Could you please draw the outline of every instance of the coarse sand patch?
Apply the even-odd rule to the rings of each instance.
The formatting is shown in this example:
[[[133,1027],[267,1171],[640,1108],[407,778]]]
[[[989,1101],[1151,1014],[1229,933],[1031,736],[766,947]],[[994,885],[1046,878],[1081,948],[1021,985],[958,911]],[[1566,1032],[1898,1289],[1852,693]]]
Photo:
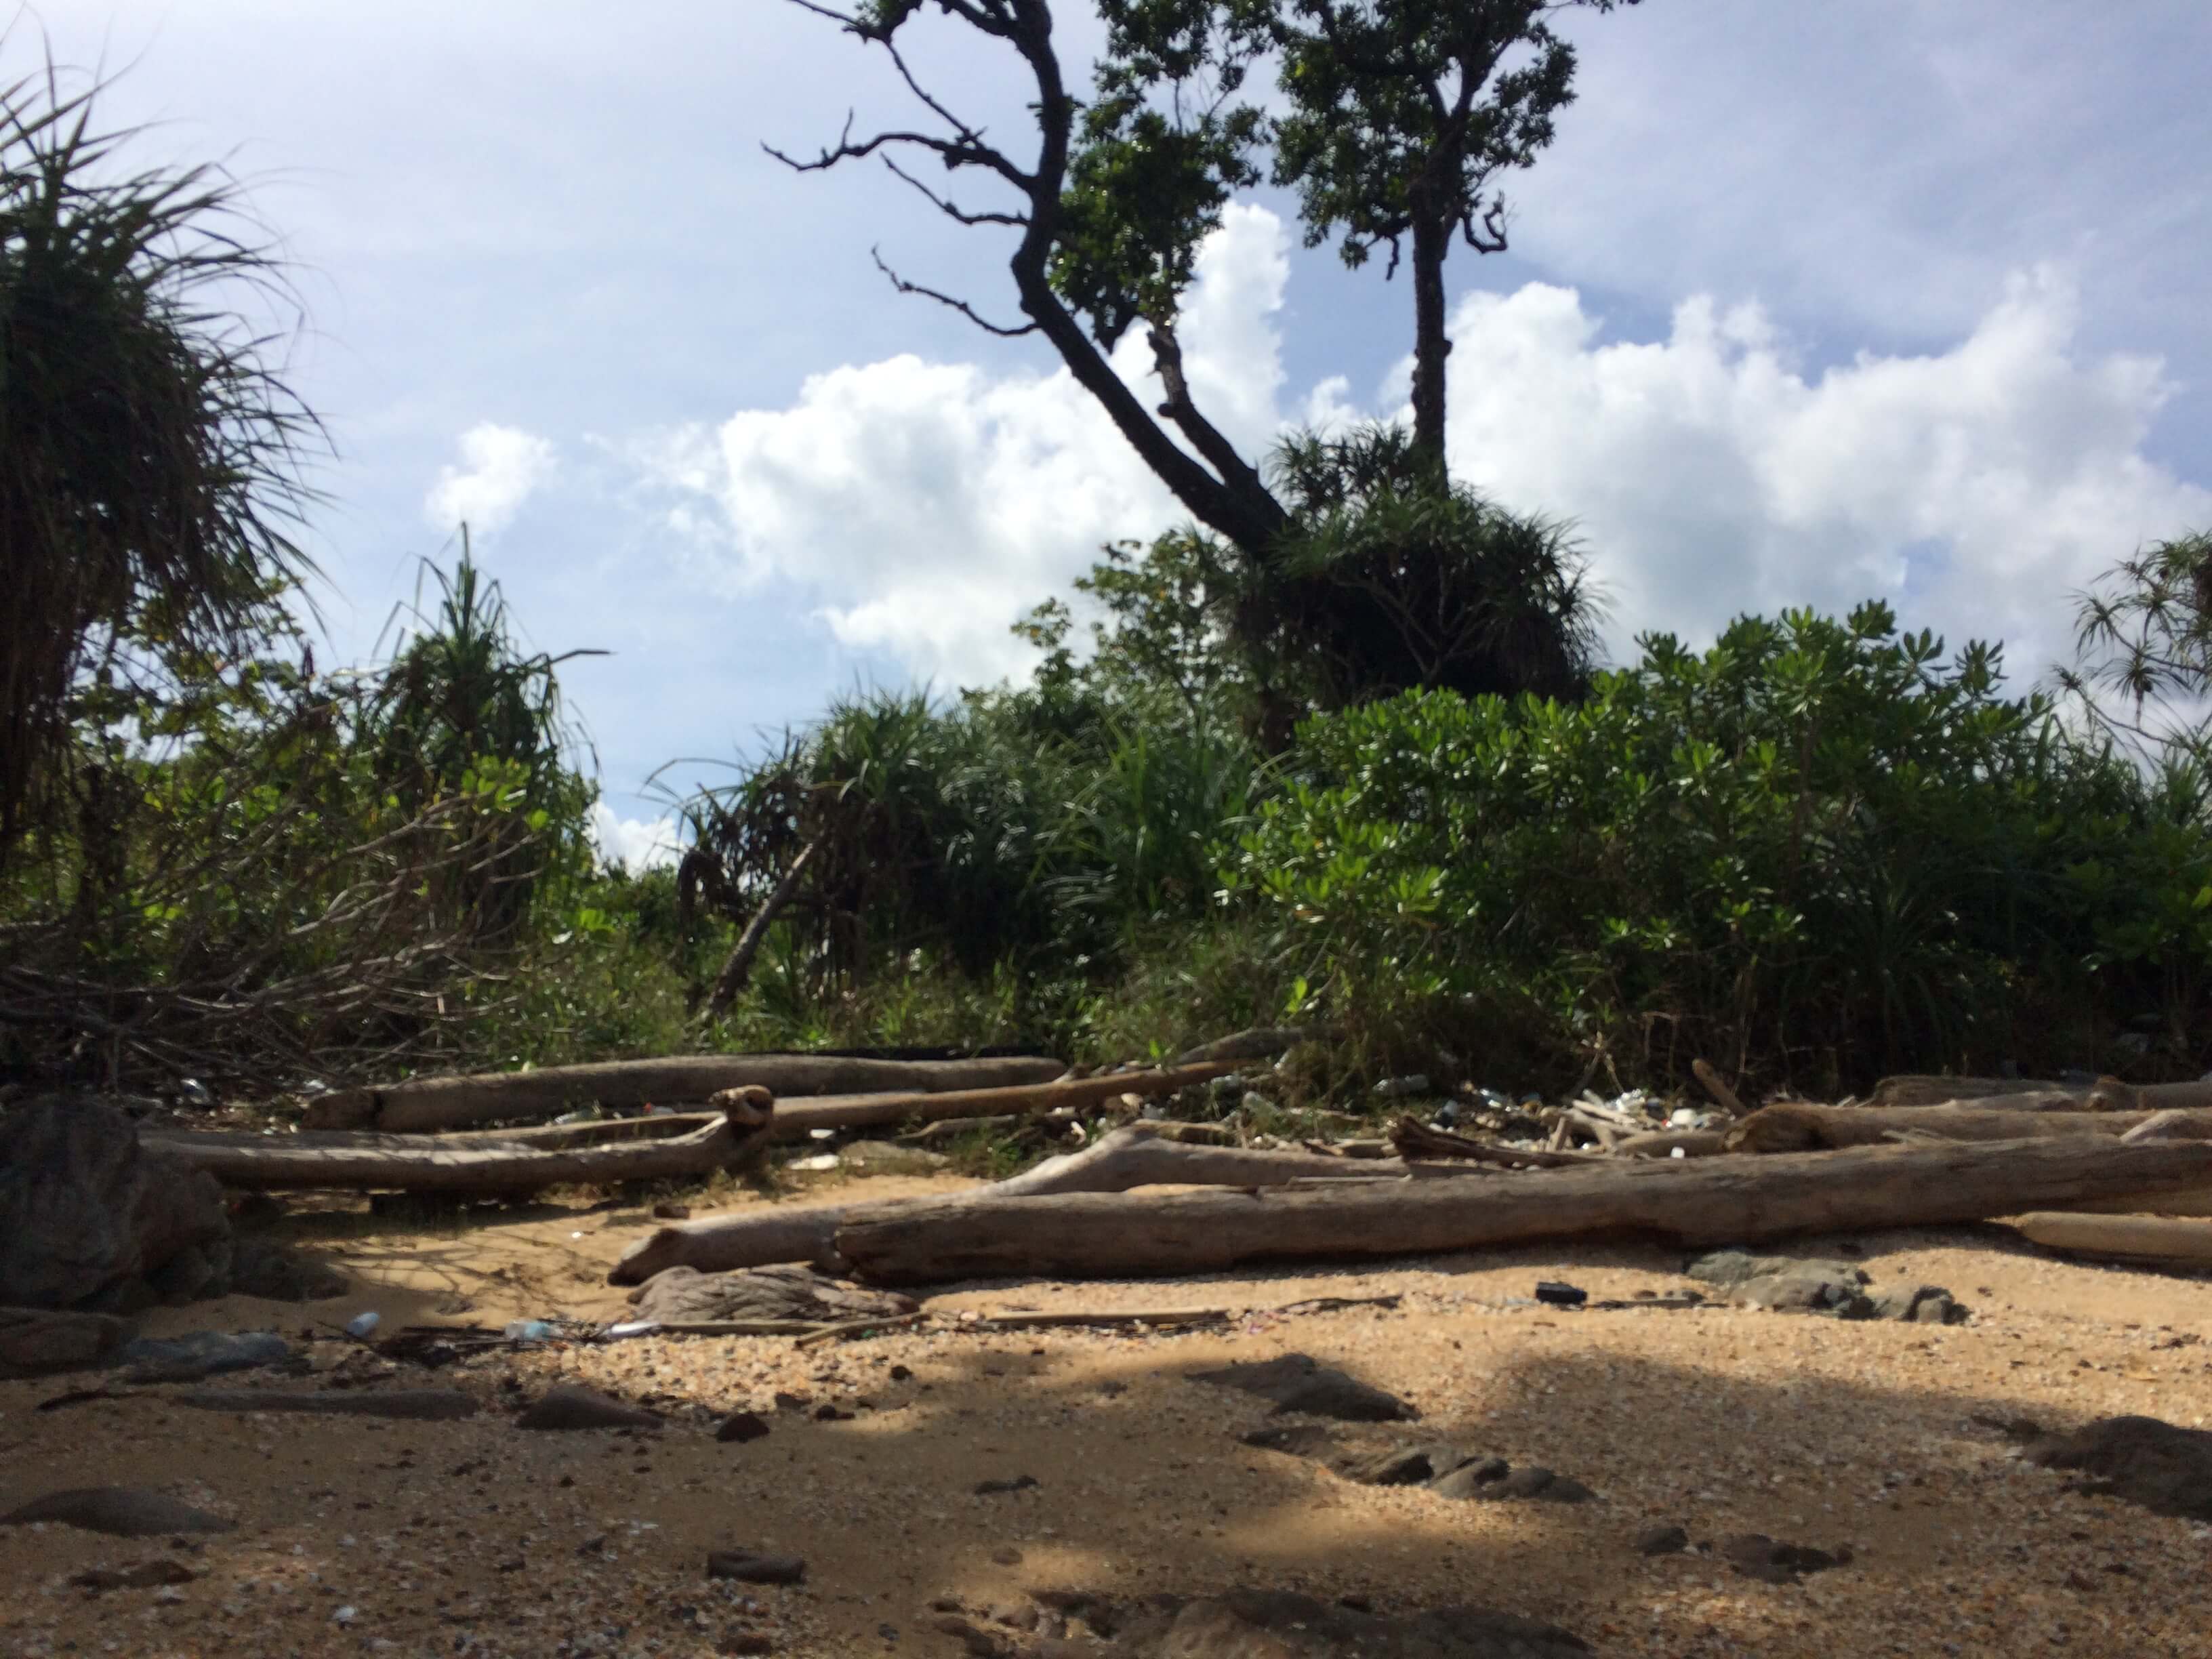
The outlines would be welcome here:
[[[1361,1267],[1134,1283],[999,1283],[949,1287],[921,1327],[804,1351],[786,1338],[658,1338],[489,1351],[432,1370],[377,1360],[334,1328],[367,1308],[385,1322],[488,1325],[549,1315],[608,1322],[628,1308],[605,1267],[654,1224],[642,1211],[545,1203],[469,1224],[420,1228],[330,1208],[293,1215],[277,1231],[325,1252],[353,1281],[347,1299],[300,1307],[234,1298],[149,1315],[147,1334],[264,1328],[308,1336],[313,1377],[229,1376],[228,1386],[460,1388],[484,1404],[474,1419],[425,1422],[184,1410],[152,1387],[42,1413],[38,1404],[96,1377],[0,1384],[0,1513],[54,1489],[107,1486],[151,1488],[237,1522],[232,1533],[123,1540],[57,1525],[0,1529],[0,1655],[957,1655],[931,1602],[1018,1610],[1035,1590],[1200,1595],[1244,1585],[1366,1598],[1378,1612],[1463,1602],[1557,1623],[1607,1656],[2212,1656],[2212,1528],[2150,1514],[2026,1462],[2000,1425],[2023,1417],[2057,1429],[2124,1413],[2212,1426],[2212,1283],[2041,1258],[1998,1228],[1804,1241],[1803,1255],[1856,1248],[1876,1285],[1941,1284],[1974,1311],[1958,1327],[1845,1322],[1735,1309],[1568,1310],[1529,1303],[1537,1279],[1566,1279],[1600,1300],[1686,1290],[1679,1253],[1645,1245],[1548,1246]],[[1183,1374],[1297,1351],[1412,1401],[1421,1419],[1389,1431],[1551,1468],[1599,1494],[1584,1504],[1456,1501],[1419,1488],[1357,1486],[1315,1462],[1241,1444],[1273,1407]],[[1283,1306],[1306,1297],[1387,1295],[1397,1306],[1243,1317],[1188,1334],[962,1328],[962,1310]],[[661,1413],[660,1429],[531,1434],[513,1425],[518,1410],[560,1382],[585,1385]],[[1698,1546],[1747,1532],[1850,1556],[1797,1583],[1759,1583]],[[713,1551],[804,1557],[799,1585],[708,1578]],[[101,1590],[70,1579],[158,1558],[184,1564]],[[759,1413],[765,1437],[718,1443],[714,1426],[732,1410]],[[869,1182],[867,1197],[957,1189],[951,1176]],[[1694,1547],[1647,1557],[1636,1540],[1676,1525]]]

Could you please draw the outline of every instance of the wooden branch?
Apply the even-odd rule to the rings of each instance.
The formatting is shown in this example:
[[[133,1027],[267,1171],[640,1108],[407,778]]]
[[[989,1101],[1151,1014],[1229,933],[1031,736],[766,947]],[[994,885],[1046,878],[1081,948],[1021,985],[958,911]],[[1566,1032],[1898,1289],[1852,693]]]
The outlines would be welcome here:
[[[2103,1215],[2035,1212],[2014,1218],[2011,1224],[2032,1243],[2067,1254],[2131,1261],[2183,1263],[2197,1266],[2212,1264],[2212,1224],[2202,1219],[2142,1215]]]
[[[819,842],[810,842],[802,847],[758,910],[747,923],[725,963],[707,1000],[703,1013],[709,1020],[724,1015],[749,980],[751,965],[776,916],[794,897],[806,867],[817,850]]]
[[[1225,1271],[1255,1262],[1431,1254],[1574,1237],[1653,1234],[1687,1246],[1759,1242],[1797,1235],[1960,1223],[2033,1210],[2212,1186],[2212,1142],[2132,1146],[2107,1137],[2069,1136],[2042,1141],[1882,1148],[1768,1158],[1603,1162],[1588,1168],[1504,1175],[1480,1181],[1347,1184],[1326,1190],[960,1198],[917,1207],[872,1206],[851,1214],[835,1233],[835,1248],[863,1279],[906,1285],[992,1276],[1120,1278]]]
[[[1039,1311],[984,1314],[973,1322],[962,1320],[956,1328],[975,1331],[1081,1328],[1123,1328],[1143,1326],[1164,1328],[1224,1323],[1234,1318],[1315,1313],[1362,1307],[1395,1308],[1403,1297],[1395,1293],[1365,1297],[1316,1297],[1272,1307],[1238,1308],[1221,1307],[1184,1310]]]
[[[928,1316],[925,1311],[849,1321],[826,1325],[798,1339],[793,1346],[803,1349],[876,1331],[899,1328],[914,1325]]]
[[[449,1146],[438,1138],[377,1137],[378,1145],[300,1144],[300,1138],[142,1133],[143,1146],[169,1152],[230,1188],[265,1190],[293,1188],[373,1188],[424,1192],[527,1194],[557,1185],[597,1185],[709,1174],[749,1155],[769,1134],[771,1111],[750,1092],[734,1095],[727,1109],[698,1127],[663,1138],[623,1139],[611,1145],[557,1146],[489,1143]]]
[[[1062,1074],[1061,1062],[1040,1056],[907,1062],[815,1054],[687,1054],[684,1055],[433,1078],[382,1087],[337,1091],[312,1102],[301,1121],[308,1130],[380,1129],[389,1132],[433,1131],[504,1120],[548,1116],[594,1103],[616,1109],[702,1102],[726,1089],[757,1085],[779,1098],[879,1091],[953,1091],[1042,1083]]]
[[[1601,1156],[1499,1146],[1476,1140],[1431,1127],[1410,1116],[1401,1116],[1391,1124],[1390,1140],[1404,1159],[1427,1158],[1467,1159],[1511,1169],[1547,1169],[1583,1165],[1606,1161]]]
[[[2163,1112],[2024,1111],[2006,1109],[2000,1103],[2014,1097],[1996,1097],[1972,1104],[1895,1108],[1825,1106],[1802,1103],[1783,1103],[1764,1108],[1735,1126],[1725,1137],[1728,1151],[1766,1153],[1837,1149],[1879,1144],[1897,1138],[1958,1141],[2000,1140],[2087,1136],[2116,1138],[2154,1121],[2160,1121],[2162,1139],[2212,1139],[2212,1110]]]
[[[1734,1091],[1711,1064],[1701,1057],[1692,1060],[1692,1072],[1715,1100],[1731,1117],[1740,1119],[1747,1115],[1747,1109]]]
[[[1085,1151],[1048,1159],[1025,1173],[975,1191],[1005,1199],[1024,1199],[1073,1192],[1119,1192],[1142,1186],[1223,1184],[1250,1189],[1317,1177],[1371,1177],[1382,1165],[1297,1154],[1186,1145],[1154,1134],[1148,1126],[1132,1125],[1109,1134]],[[608,1275],[611,1284],[636,1285],[670,1267],[684,1266],[710,1273],[793,1261],[836,1266],[835,1234],[849,1215],[875,1203],[799,1209],[760,1206],[659,1229],[626,1250]],[[919,1208],[956,1200],[950,1198],[903,1200]]]
[[[1133,1093],[1149,1099],[1172,1094],[1184,1087],[1208,1081],[1233,1069],[1225,1062],[1213,1063],[999,1088],[882,1093],[780,1103],[774,1133],[779,1139],[804,1139],[817,1128],[839,1128],[1018,1114],[1033,1115],[1069,1108],[1091,1108]]]

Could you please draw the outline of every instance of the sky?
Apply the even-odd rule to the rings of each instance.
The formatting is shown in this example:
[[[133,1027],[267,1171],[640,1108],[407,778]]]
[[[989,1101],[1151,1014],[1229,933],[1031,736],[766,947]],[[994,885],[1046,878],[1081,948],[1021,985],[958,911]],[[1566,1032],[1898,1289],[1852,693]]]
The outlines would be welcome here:
[[[786,0],[665,0],[646,9],[550,0],[310,7],[292,0],[38,0],[0,40],[7,80],[55,60],[112,77],[100,107],[144,165],[224,161],[289,261],[308,316],[287,369],[332,437],[310,535],[328,651],[365,662],[462,522],[534,647],[605,649],[562,672],[599,758],[603,846],[633,861],[665,844],[668,804],[856,686],[981,684],[1028,672],[1011,623],[1070,583],[1110,540],[1152,536],[1185,518],[1040,342],[995,340],[927,301],[893,295],[870,256],[1013,316],[1003,234],[955,228],[880,169],[799,175],[763,149],[813,150],[844,123],[912,125],[916,114],[884,58]],[[2073,594],[2143,544],[2212,526],[2212,200],[2202,161],[2212,149],[2212,8],[2188,0],[2086,9],[2075,0],[1649,0],[1632,11],[1571,17],[1580,96],[1536,167],[1511,179],[1512,251],[1451,260],[1450,459],[1455,474],[1510,507],[1571,520],[1611,604],[1613,661],[1652,629],[1702,643],[1738,613],[1888,599],[1907,627],[2004,641],[2015,684],[2032,684],[2069,650]],[[1200,403],[1253,456],[1288,427],[1404,415],[1410,287],[1303,246],[1293,203],[1265,191],[1238,204],[1204,252],[1184,336]],[[1024,126],[1016,64],[928,15],[915,34],[923,75],[1013,148]],[[1096,26],[1069,0],[1060,50],[1079,63]]]

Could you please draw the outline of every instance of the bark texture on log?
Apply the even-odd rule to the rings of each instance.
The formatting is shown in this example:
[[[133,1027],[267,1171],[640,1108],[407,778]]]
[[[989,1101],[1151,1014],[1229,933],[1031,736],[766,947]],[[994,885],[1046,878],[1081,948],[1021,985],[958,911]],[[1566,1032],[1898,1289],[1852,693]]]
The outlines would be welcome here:
[[[1212,1147],[1180,1143],[1155,1133],[1146,1126],[1127,1126],[1085,1151],[1046,1160],[1031,1170],[998,1183],[944,1198],[895,1200],[896,1205],[920,1209],[980,1196],[1023,1199],[1073,1192],[1118,1193],[1148,1185],[1285,1186],[1300,1178],[1357,1179],[1404,1176],[1405,1167],[1393,1163],[1346,1161],[1297,1153]],[[672,1267],[686,1267],[714,1273],[795,1261],[825,1266],[838,1263],[834,1236],[848,1216],[863,1209],[880,1212],[883,1202],[793,1210],[763,1206],[660,1228],[626,1250],[608,1275],[611,1284],[637,1284]]]
[[[2212,1221],[2141,1215],[2102,1215],[2037,1212],[2014,1218],[2012,1224],[2024,1237],[2045,1248],[2074,1254],[2200,1265],[2212,1263]]]
[[[764,1086],[778,1097],[890,1091],[917,1093],[1036,1084],[1054,1079],[1066,1069],[1057,1060],[1041,1057],[907,1061],[798,1054],[708,1054],[546,1067],[527,1072],[483,1073],[424,1079],[386,1087],[337,1091],[312,1103],[302,1121],[306,1129],[379,1129],[389,1132],[428,1132],[500,1120],[549,1115],[595,1103],[617,1109],[702,1102],[724,1090],[750,1085]]]
[[[1963,1222],[2079,1202],[2212,1185],[2212,1143],[2131,1146],[2106,1137],[2070,1136],[2042,1141],[1929,1146],[1759,1158],[1611,1162],[1591,1168],[1504,1175],[1479,1181],[1349,1183],[1341,1190],[957,1199],[903,1212],[860,1209],[836,1231],[836,1249],[860,1276],[878,1283],[904,1285],[997,1276],[1090,1278],[1182,1274],[1229,1270],[1250,1262],[1426,1254],[1585,1235],[1651,1234],[1692,1246],[1757,1242],[1800,1234]]]
[[[1913,1139],[1996,1141],[2084,1135],[2118,1137],[2150,1121],[2160,1121],[2166,1139],[2212,1139],[2212,1111],[2020,1111],[1984,1103],[1900,1108],[1842,1107],[1789,1103],[1763,1108],[1727,1132],[1727,1151],[1767,1153],[1844,1149]]]
[[[1881,1079],[1868,1104],[1877,1108],[1970,1104],[1989,1109],[2024,1110],[2140,1111],[2164,1109],[2212,1109],[2212,1082],[2199,1080],[2136,1085],[2106,1075],[2079,1088],[2056,1082],[1905,1075]]]
[[[779,1103],[774,1134],[780,1139],[804,1139],[815,1128],[838,1128],[1004,1115],[1008,1113],[1038,1114],[1062,1109],[1096,1106],[1133,1093],[1147,1098],[1164,1095],[1232,1071],[1230,1062],[1215,1062],[1070,1080],[994,1088],[892,1092]]]
[[[769,1134],[770,1109],[742,1097],[727,1110],[684,1132],[657,1138],[565,1146],[493,1141],[453,1146],[439,1137],[376,1137],[380,1145],[331,1144],[337,1137],[289,1138],[208,1134],[146,1134],[144,1144],[164,1149],[232,1188],[264,1190],[328,1188],[438,1192],[526,1194],[557,1185],[593,1185],[708,1174],[750,1155]]]

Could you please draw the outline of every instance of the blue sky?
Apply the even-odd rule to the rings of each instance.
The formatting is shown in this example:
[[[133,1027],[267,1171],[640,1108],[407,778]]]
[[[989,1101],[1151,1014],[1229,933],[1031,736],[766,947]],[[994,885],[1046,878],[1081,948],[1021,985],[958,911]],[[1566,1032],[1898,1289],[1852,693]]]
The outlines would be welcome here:
[[[333,650],[359,658],[462,515],[537,646],[610,649],[566,674],[603,762],[610,844],[634,852],[653,838],[647,775],[676,757],[730,757],[860,680],[958,685],[1023,670],[1006,625],[1078,573],[1103,539],[1163,529],[1179,515],[1038,344],[989,340],[927,302],[890,295],[868,252],[1012,313],[999,244],[942,223],[893,179],[863,168],[799,178],[759,149],[817,145],[842,122],[911,118],[884,61],[779,0],[304,6],[292,0],[42,0],[0,47],[17,73],[34,64],[42,29],[58,61],[118,72],[105,107],[115,122],[149,122],[142,162],[227,158],[295,264],[313,319],[294,376],[337,441],[314,536]],[[1740,611],[1891,596],[1911,625],[2005,639],[2016,677],[2032,679],[2066,647],[2069,593],[2142,541],[2212,526],[2212,106],[2194,80],[2212,57],[2212,8],[2188,0],[2086,9],[2074,0],[1650,0],[1632,12],[1577,20],[1581,97],[1540,166],[1515,182],[1514,252],[1452,262],[1454,467],[1512,505],[1575,518],[1615,607],[1617,653],[1646,626],[1703,637]],[[1237,210],[1207,256],[1188,332],[1195,377],[1251,452],[1287,422],[1392,415],[1402,404],[1410,293],[1301,247],[1285,203],[1262,193]],[[942,85],[1009,136],[1022,122],[1007,66],[939,23],[923,58]]]

